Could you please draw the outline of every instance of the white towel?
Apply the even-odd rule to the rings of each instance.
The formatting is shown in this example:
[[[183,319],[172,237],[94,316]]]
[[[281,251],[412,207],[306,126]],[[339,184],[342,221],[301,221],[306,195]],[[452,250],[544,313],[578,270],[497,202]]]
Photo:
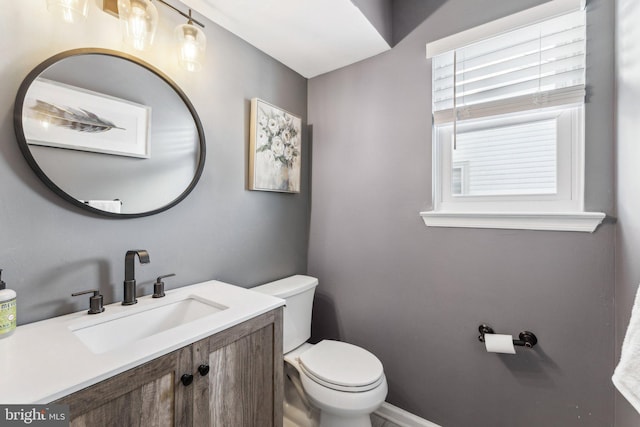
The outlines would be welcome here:
[[[115,200],[89,200],[84,202],[92,207],[108,212],[117,213],[121,213],[121,208],[122,202],[117,199]]]
[[[625,336],[622,347],[620,360],[616,368],[612,377],[613,383],[620,392],[632,405],[640,414],[640,287],[636,295],[630,321]]]

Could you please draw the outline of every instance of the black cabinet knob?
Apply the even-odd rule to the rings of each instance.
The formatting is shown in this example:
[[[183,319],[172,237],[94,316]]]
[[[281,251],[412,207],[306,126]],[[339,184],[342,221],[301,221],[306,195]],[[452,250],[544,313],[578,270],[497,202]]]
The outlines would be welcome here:
[[[209,373],[210,369],[209,365],[208,365],[203,364],[198,367],[198,370],[201,376],[205,376]]]
[[[193,375],[191,374],[183,374],[181,378],[181,381],[184,386],[189,386],[193,381]]]

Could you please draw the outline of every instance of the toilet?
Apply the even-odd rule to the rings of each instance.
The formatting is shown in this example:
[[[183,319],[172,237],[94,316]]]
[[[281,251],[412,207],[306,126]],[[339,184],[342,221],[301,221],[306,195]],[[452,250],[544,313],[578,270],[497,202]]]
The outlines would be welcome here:
[[[378,358],[366,350],[354,345],[338,341],[324,340],[316,344],[306,343],[311,334],[311,319],[313,299],[318,280],[311,276],[297,275],[252,288],[256,291],[281,298],[286,301],[283,322],[283,347],[285,366],[285,398],[284,407],[286,427],[289,418],[289,425],[298,425],[302,427],[316,427],[319,419],[319,427],[371,427],[370,414],[378,408],[385,400],[388,388],[382,365]]]

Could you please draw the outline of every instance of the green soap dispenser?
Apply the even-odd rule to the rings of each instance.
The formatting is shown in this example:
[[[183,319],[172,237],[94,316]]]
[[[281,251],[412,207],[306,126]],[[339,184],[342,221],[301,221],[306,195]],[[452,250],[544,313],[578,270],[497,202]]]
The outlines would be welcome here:
[[[6,283],[1,280],[2,270],[0,268],[0,339],[8,337],[15,331],[16,325],[16,292],[6,288]]]

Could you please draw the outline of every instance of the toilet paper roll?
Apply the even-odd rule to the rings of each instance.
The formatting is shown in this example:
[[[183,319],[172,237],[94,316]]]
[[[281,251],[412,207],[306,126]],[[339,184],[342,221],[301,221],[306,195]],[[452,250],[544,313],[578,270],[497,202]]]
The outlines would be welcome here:
[[[513,339],[512,335],[500,334],[485,334],[484,336],[485,344],[487,352],[514,354],[516,353],[513,343]]]

